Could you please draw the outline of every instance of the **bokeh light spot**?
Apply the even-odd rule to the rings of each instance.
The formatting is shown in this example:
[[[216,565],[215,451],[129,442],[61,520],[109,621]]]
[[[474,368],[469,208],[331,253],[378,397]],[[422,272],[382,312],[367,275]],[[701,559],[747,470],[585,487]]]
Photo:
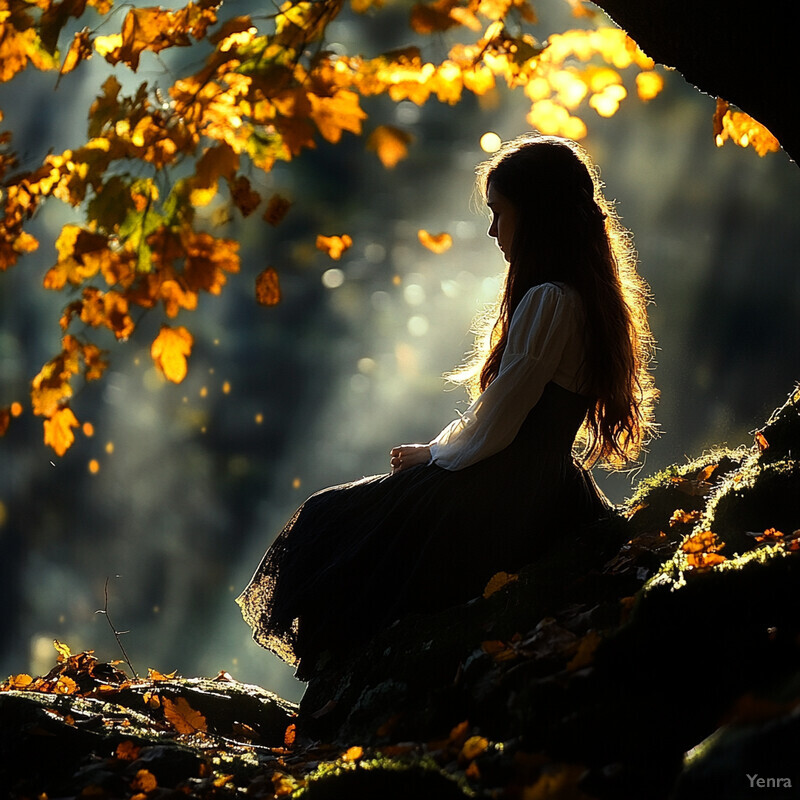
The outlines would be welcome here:
[[[100,465],[98,459],[91,459],[88,464],[88,469],[91,474],[97,474],[100,469]]]
[[[415,315],[408,320],[407,327],[410,334],[416,337],[421,337],[427,334],[429,330],[429,323],[426,317],[419,315]]]
[[[329,289],[334,289],[339,287],[344,283],[345,277],[344,272],[338,268],[332,268],[325,271],[322,276],[322,282],[325,287]]]
[[[494,153],[499,149],[502,143],[501,137],[496,132],[485,132],[480,139],[480,146],[483,151],[487,153]]]

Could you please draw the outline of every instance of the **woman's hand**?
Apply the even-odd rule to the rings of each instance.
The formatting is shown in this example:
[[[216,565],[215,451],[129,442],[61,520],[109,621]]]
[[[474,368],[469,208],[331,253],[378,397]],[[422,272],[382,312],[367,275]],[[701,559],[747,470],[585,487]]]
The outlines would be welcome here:
[[[391,453],[391,474],[393,474],[407,468],[421,464],[426,464],[430,461],[431,455],[430,446],[423,444],[405,444],[392,448]]]

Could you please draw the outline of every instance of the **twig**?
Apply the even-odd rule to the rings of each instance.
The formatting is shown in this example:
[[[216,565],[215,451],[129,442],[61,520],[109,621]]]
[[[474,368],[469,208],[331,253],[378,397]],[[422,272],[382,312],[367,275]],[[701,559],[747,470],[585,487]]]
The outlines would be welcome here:
[[[110,618],[108,611],[108,588],[109,578],[107,577],[105,581],[104,590],[104,608],[94,613],[103,614],[106,618],[124,658],[132,673],[135,679],[139,681],[139,677],[123,645],[120,637],[129,631],[118,631]]]

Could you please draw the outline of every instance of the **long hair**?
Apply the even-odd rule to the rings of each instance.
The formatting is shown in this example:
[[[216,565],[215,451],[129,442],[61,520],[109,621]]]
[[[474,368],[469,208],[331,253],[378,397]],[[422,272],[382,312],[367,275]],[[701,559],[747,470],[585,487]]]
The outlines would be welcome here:
[[[473,360],[471,395],[483,390],[496,378],[507,341],[510,320],[525,293],[536,284],[557,281],[573,287],[581,298],[585,322],[583,385],[580,392],[593,399],[579,436],[583,460],[590,465],[598,461],[616,469],[632,461],[654,432],[653,411],[657,393],[649,370],[655,349],[646,314],[650,290],[635,270],[637,257],[630,237],[603,196],[599,175],[584,149],[568,139],[530,134],[505,144],[494,156],[477,168],[477,188],[485,201],[489,184],[512,204],[516,213],[516,226],[506,275],[493,324],[476,342]]]

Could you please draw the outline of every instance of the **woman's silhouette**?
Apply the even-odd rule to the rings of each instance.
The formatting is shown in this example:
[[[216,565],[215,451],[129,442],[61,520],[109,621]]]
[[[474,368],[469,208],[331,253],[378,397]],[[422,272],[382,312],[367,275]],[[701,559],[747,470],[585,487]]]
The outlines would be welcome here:
[[[257,642],[297,667],[298,678],[309,678],[323,653],[343,653],[406,613],[435,611],[479,596],[488,580],[498,571],[514,571],[542,555],[553,538],[571,534],[607,515],[609,507],[584,467],[599,461],[615,467],[629,462],[652,431],[652,411],[656,393],[648,369],[653,346],[646,317],[647,289],[636,273],[632,244],[603,197],[597,173],[584,151],[570,140],[532,135],[508,143],[478,169],[478,187],[493,216],[489,231],[509,263],[497,313],[468,366],[456,375],[470,386],[472,405],[428,444],[401,445],[391,450],[391,472],[317,492],[302,505],[271,546],[247,588],[237,600]]]

